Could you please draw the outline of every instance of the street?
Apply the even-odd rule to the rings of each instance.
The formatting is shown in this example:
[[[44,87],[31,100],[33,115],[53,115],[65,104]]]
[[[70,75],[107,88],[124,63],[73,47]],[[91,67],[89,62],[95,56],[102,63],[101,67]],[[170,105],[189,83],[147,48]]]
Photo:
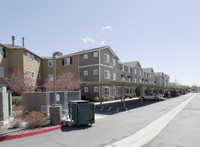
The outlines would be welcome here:
[[[182,96],[174,98],[162,100],[157,102],[148,100],[144,101],[144,105],[139,105],[139,100],[130,100],[127,104],[127,109],[122,110],[119,104],[114,104],[113,108],[109,109],[101,110],[98,106],[96,113],[96,120],[95,124],[91,127],[87,126],[80,126],[82,127],[73,126],[50,132],[42,134],[24,138],[6,141],[0,143],[0,146],[4,147],[8,147],[12,146],[19,147],[24,146],[33,147],[37,146],[39,147],[44,146],[54,147],[56,146],[61,147],[65,146],[70,147],[91,147],[95,146],[99,147],[104,146],[128,146],[122,143],[126,139],[130,141],[129,146],[134,146],[131,141],[128,137],[137,137],[138,132],[144,131],[145,134],[154,133],[155,137],[156,138],[150,138],[146,135],[149,140],[146,144],[145,138],[141,137],[136,140],[144,139],[143,146],[148,147],[159,146],[199,146],[200,142],[200,126],[199,128],[200,120],[200,107],[199,109],[200,101],[200,94],[187,94]],[[153,128],[157,134],[153,131],[149,132],[146,126],[150,126],[154,124]],[[162,122],[163,125],[156,124],[156,122]],[[108,104],[103,106],[105,107],[109,105]],[[110,107],[113,105],[111,103]],[[164,119],[160,119],[164,117]]]

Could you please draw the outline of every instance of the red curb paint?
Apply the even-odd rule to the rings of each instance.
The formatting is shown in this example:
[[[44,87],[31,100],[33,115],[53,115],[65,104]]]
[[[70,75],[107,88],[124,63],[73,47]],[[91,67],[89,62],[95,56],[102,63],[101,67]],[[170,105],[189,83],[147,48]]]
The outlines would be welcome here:
[[[44,133],[48,132],[62,128],[68,127],[67,123],[66,125],[61,125],[47,128],[33,131],[23,133],[17,134],[15,134],[7,136],[0,137],[0,142],[3,141],[15,139],[20,138],[31,136]]]

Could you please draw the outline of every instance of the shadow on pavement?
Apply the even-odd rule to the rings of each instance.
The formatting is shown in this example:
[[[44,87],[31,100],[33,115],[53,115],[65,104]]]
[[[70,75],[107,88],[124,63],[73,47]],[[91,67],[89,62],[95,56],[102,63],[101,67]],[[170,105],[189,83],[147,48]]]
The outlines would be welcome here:
[[[61,131],[64,132],[78,131],[82,130],[86,130],[92,127],[93,126],[87,125],[82,125],[80,126],[76,125],[72,125],[72,126],[64,128],[61,128]]]
[[[134,99],[132,100],[126,101],[126,105],[125,109],[123,106],[123,102],[119,102],[111,103],[102,104],[102,106],[98,105],[96,105],[95,109],[95,113],[97,114],[112,115],[118,113],[127,111],[138,108],[147,106],[153,104],[160,102],[164,100],[165,100],[165,99],[157,101],[153,100],[143,100],[143,104],[141,104],[139,99]]]

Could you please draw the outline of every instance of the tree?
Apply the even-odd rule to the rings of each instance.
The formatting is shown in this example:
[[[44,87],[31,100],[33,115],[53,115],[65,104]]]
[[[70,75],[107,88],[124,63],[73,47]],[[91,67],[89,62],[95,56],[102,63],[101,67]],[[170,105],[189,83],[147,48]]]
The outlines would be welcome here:
[[[5,83],[9,86],[11,90],[21,95],[23,91],[24,92],[33,92],[37,87],[36,83],[34,83],[32,78],[30,76],[29,78],[26,72],[26,74],[22,73],[19,69],[14,69],[13,73],[8,77],[6,76],[4,79]]]
[[[79,78],[75,78],[73,74],[70,72],[63,72],[59,74],[56,80],[56,90],[59,91],[71,91],[80,89],[80,84],[81,86],[82,82]],[[45,79],[44,88],[49,91],[53,91],[53,83],[52,76],[48,76],[46,80]]]

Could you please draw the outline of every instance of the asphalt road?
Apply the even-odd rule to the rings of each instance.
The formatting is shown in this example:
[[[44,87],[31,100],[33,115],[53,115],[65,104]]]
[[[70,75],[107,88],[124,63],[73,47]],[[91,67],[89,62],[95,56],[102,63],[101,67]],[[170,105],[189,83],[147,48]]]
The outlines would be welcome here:
[[[165,100],[157,102],[153,101],[144,101],[143,105],[139,105],[139,100],[134,100],[127,102],[127,109],[123,109],[121,103],[106,104],[103,109],[97,106],[96,111],[96,123],[92,127],[86,126],[79,127],[73,126],[67,128],[29,137],[18,139],[1,142],[0,146],[5,147],[15,146],[16,147],[20,147],[24,146],[29,147],[36,147],[34,146],[43,147],[54,147],[56,146],[61,147],[65,146],[70,147],[87,147],[112,145],[114,143],[132,135],[135,134],[174,108],[192,96],[194,94],[188,94],[183,96],[175,98]],[[179,142],[183,146],[187,146],[190,141],[195,143],[188,146],[199,144],[200,146],[200,137],[199,139],[200,130],[198,127],[200,121],[199,112],[200,95],[196,95],[193,99],[170,123],[162,132],[149,143],[145,146],[170,146]],[[188,142],[186,140],[182,141],[182,132],[183,136],[187,138]],[[109,110],[110,107],[114,107]],[[117,111],[118,107],[120,109]],[[185,126],[186,130],[184,132]]]
[[[169,124],[158,136],[145,146],[146,147],[199,147],[200,145],[200,94],[197,94],[193,100],[177,115],[175,119],[172,120]]]

